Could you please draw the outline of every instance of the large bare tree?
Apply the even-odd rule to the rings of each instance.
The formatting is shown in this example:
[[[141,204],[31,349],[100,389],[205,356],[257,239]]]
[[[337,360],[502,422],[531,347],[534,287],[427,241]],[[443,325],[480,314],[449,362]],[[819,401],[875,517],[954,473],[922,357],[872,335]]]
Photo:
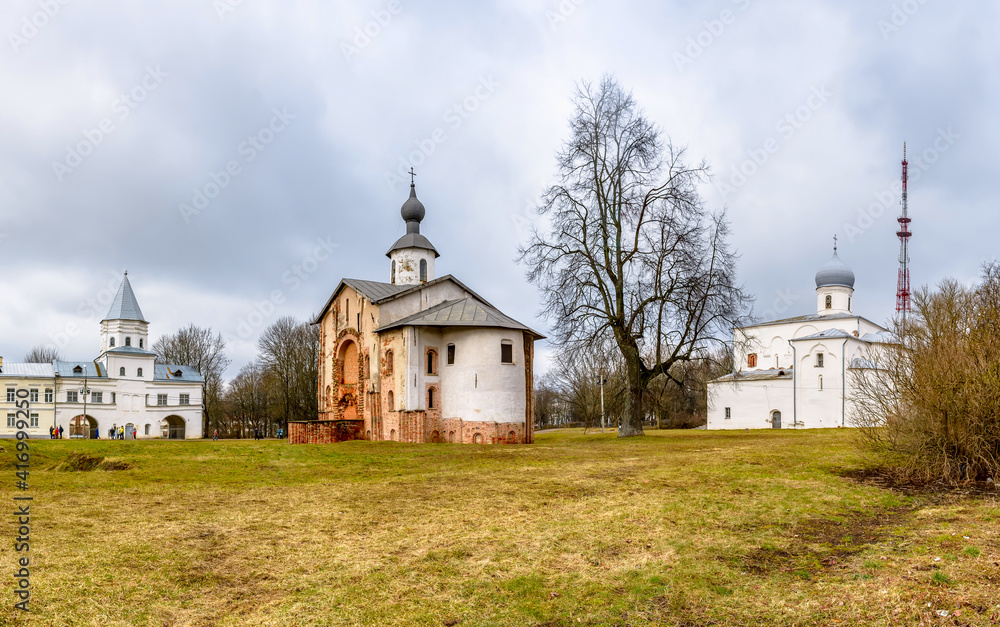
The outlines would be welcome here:
[[[163,336],[156,341],[151,348],[157,354],[156,363],[178,365],[187,365],[196,367],[205,380],[204,391],[203,434],[207,437],[213,423],[217,420],[222,410],[223,374],[231,362],[225,353],[225,342],[221,334],[214,334],[210,328],[201,328],[192,324],[171,335]]]
[[[612,343],[624,362],[629,407],[619,437],[642,435],[643,398],[650,381],[661,375],[677,384],[671,367],[676,363],[706,356],[712,347],[730,341],[733,328],[750,302],[736,280],[735,257],[728,245],[728,225],[723,212],[711,213],[705,207],[696,188],[708,178],[707,164],[687,165],[684,150],[661,138],[661,133],[644,115],[632,97],[610,76],[597,85],[582,83],[576,90],[570,137],[557,157],[560,181],[546,190],[539,211],[551,224],[545,233],[536,229],[528,246],[521,250],[521,260],[529,266],[528,278],[542,289],[547,316],[553,325],[554,341],[562,345]]]
[[[297,321],[294,317],[286,316],[277,320],[262,333],[258,341],[261,363],[269,374],[274,377],[276,388],[274,395],[275,406],[273,414],[287,434],[288,420],[315,420],[318,415],[318,400],[317,396],[319,335],[318,327]]]
[[[61,360],[60,354],[57,349],[51,346],[41,345],[36,345],[29,350],[23,359],[27,363],[49,363]]]

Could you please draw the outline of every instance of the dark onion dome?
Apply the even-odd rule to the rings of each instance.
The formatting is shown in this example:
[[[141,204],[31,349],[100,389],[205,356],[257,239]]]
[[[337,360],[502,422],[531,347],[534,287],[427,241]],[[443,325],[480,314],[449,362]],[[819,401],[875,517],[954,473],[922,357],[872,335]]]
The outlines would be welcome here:
[[[401,215],[405,222],[409,222],[414,221],[418,223],[422,221],[425,216],[425,210],[424,206],[419,200],[416,195],[415,189],[415,185],[411,183],[411,186],[409,198],[405,201],[401,208]]]
[[[841,286],[853,289],[855,282],[855,276],[852,270],[840,260],[835,249],[832,258],[818,270],[815,276],[816,288],[835,286]]]

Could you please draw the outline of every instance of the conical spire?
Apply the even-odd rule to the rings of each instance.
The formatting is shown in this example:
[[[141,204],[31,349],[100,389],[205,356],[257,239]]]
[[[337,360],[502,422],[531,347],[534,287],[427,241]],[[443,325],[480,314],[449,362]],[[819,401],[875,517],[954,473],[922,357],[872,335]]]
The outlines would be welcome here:
[[[119,289],[104,320],[132,320],[136,321],[147,322],[144,318],[128,279],[126,271]]]

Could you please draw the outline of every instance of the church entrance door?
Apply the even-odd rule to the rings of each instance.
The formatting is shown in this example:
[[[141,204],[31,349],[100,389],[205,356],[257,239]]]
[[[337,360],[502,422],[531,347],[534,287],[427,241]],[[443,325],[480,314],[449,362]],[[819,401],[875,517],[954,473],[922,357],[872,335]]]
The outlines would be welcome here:
[[[781,429],[781,411],[773,411],[771,419],[772,424],[772,428],[777,429]]]

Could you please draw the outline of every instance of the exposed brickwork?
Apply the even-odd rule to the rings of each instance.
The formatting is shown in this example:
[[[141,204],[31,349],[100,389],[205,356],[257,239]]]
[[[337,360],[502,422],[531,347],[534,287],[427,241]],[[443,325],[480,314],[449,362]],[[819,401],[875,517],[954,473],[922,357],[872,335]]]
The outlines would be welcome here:
[[[289,442],[293,444],[324,444],[364,439],[364,420],[337,420],[333,421],[289,422]]]

